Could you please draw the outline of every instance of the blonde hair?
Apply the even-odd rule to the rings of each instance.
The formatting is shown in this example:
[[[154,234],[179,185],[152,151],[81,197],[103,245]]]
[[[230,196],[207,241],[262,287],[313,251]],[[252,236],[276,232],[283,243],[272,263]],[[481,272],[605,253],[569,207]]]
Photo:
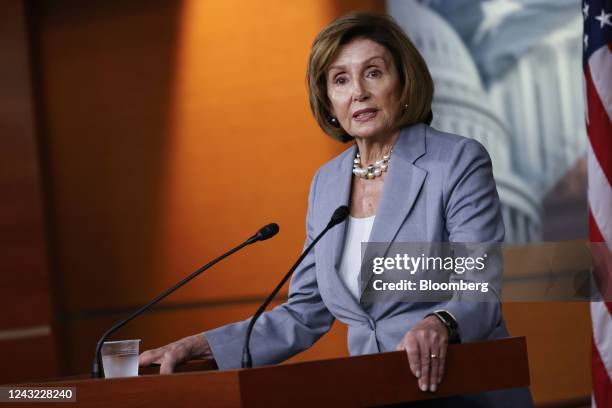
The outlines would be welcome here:
[[[422,122],[429,124],[432,118],[431,107],[434,86],[430,73],[422,56],[397,23],[388,15],[360,12],[345,15],[333,21],[320,32],[313,42],[307,68],[307,84],[311,111],[322,130],[334,139],[345,142],[353,139],[337,124],[332,123],[331,105],[327,93],[327,70],[341,47],[356,37],[367,38],[385,47],[391,54],[399,77],[401,89],[399,104],[403,105],[398,120],[397,127],[403,127]]]

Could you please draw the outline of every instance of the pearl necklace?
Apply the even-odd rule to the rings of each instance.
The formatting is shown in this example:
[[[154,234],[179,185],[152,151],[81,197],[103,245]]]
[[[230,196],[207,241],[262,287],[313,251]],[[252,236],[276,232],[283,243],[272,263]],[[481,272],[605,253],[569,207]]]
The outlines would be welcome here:
[[[373,179],[382,175],[382,173],[387,171],[389,161],[391,156],[392,150],[387,154],[385,154],[381,160],[377,160],[374,164],[369,165],[365,168],[361,167],[361,157],[358,151],[353,163],[353,174],[361,178],[366,179]]]

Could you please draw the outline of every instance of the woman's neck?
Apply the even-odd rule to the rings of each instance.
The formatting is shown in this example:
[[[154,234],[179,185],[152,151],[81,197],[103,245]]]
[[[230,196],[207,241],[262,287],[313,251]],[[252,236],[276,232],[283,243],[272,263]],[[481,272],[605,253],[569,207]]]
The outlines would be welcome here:
[[[370,137],[364,138],[356,137],[355,139],[361,159],[361,166],[365,167],[376,162],[377,160],[381,160],[385,154],[388,154],[399,136],[399,130],[389,135],[381,137]]]

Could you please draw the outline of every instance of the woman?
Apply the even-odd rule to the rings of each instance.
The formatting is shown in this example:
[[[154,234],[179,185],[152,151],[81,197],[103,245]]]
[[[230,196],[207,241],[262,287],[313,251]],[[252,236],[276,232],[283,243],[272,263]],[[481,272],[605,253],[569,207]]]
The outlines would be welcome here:
[[[328,25],[314,41],[309,61],[307,77],[311,108],[320,128],[335,139],[355,142],[349,149],[319,169],[310,187],[306,245],[323,229],[334,209],[343,204],[350,205],[350,219],[329,232],[305,259],[292,278],[287,302],[262,315],[256,324],[251,341],[251,351],[256,365],[277,363],[309,347],[329,329],[336,318],[349,326],[349,348],[352,355],[404,349],[421,391],[435,392],[443,377],[447,344],[451,341],[473,341],[507,336],[498,297],[492,302],[383,302],[366,305],[359,301],[363,289],[359,287],[360,245],[362,241],[383,242],[501,242],[505,234],[489,156],[481,145],[473,140],[430,129],[433,83],[423,59],[396,23],[386,16],[361,13],[344,16]],[[171,372],[174,366],[193,358],[214,358],[221,369],[239,367],[248,320],[185,338],[164,347],[142,353],[140,364],[161,363],[161,373]],[[529,390],[511,390],[478,395],[469,403],[511,401],[511,406],[530,406]]]

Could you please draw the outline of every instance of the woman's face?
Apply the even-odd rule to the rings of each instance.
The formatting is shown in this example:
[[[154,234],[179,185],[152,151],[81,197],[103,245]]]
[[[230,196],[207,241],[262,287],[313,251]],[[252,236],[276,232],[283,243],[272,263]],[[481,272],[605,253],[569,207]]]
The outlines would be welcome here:
[[[331,103],[333,116],[337,118],[340,124],[349,135],[359,138],[385,137],[395,130],[394,128],[401,105],[399,100],[400,90],[399,76],[390,53],[385,47],[367,38],[357,37],[340,48],[337,56],[331,63],[327,73],[327,93]]]

